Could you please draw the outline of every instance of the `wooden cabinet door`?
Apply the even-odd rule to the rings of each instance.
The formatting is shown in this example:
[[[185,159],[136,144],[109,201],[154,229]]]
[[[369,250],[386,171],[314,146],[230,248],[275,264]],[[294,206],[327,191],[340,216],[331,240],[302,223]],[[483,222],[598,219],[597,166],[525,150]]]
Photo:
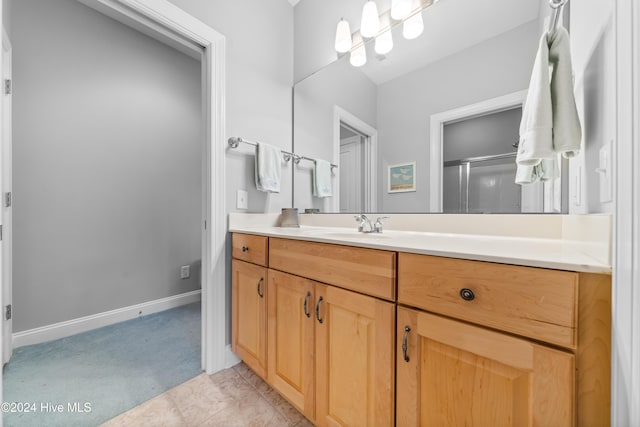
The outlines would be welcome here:
[[[396,419],[398,427],[411,426],[570,426],[574,425],[575,363],[573,355],[501,333],[418,311],[399,307],[397,327],[397,390]]]
[[[269,269],[268,279],[268,382],[283,395],[309,419],[313,420],[315,415],[314,364],[315,351],[314,330],[314,282],[306,279]]]
[[[392,426],[394,422],[394,328],[395,304],[331,286],[316,284],[317,311],[313,314],[316,318],[316,425],[321,426]]]
[[[232,263],[232,350],[251,368],[259,375],[266,379],[266,369],[267,353],[266,340],[267,332],[266,328],[267,320],[266,314],[267,284],[267,268],[234,259]]]

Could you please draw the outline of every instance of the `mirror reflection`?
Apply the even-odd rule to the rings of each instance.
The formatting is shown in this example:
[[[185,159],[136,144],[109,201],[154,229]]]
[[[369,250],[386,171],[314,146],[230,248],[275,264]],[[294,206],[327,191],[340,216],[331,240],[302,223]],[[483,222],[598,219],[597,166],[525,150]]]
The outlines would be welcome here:
[[[442,0],[423,11],[424,33],[416,39],[405,40],[401,25],[392,28],[393,49],[385,55],[375,54],[373,39],[366,42],[366,65],[359,67],[351,66],[348,53],[297,83],[294,88],[294,150],[340,165],[332,175],[333,193],[331,197],[314,197],[311,191],[313,175],[312,165],[300,163],[294,170],[294,206],[302,210],[313,208],[321,212],[482,213],[561,212],[566,203],[563,198],[567,166],[561,163],[561,178],[554,181],[521,186],[514,183],[516,145],[522,108],[537,48],[549,11],[548,2],[537,0],[487,0]],[[384,13],[384,3],[379,2],[379,10]]]

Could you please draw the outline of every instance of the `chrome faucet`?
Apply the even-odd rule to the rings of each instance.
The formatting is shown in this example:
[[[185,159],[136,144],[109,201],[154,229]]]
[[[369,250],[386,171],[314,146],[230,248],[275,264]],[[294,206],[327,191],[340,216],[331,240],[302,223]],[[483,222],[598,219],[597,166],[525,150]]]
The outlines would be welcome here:
[[[382,233],[383,229],[383,225],[382,220],[390,217],[378,217],[374,224],[365,214],[360,214],[354,216],[354,217],[358,223],[358,232],[367,233]]]

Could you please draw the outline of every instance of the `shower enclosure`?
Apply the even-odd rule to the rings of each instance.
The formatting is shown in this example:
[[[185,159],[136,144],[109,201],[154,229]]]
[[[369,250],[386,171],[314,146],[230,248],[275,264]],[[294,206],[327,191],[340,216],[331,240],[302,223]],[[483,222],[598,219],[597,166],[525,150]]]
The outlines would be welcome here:
[[[515,160],[516,152],[463,159],[444,162],[443,175],[443,204],[444,212],[451,213],[522,213],[522,193],[521,186],[514,183],[516,170]]]

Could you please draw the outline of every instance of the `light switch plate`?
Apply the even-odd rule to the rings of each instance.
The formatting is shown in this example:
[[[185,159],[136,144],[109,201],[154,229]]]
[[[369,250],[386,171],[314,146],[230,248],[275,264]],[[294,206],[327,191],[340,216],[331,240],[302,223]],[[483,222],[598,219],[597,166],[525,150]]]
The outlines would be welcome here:
[[[599,152],[599,165],[596,171],[599,175],[600,189],[600,196],[599,198],[601,203],[612,202],[612,178],[611,174],[612,170],[612,142],[610,141],[602,147]]]
[[[237,190],[236,197],[236,208],[239,209],[248,209],[248,192],[244,190]]]
[[[185,266],[181,266],[180,273],[180,278],[182,279],[186,279],[190,278],[190,265],[183,265]]]

